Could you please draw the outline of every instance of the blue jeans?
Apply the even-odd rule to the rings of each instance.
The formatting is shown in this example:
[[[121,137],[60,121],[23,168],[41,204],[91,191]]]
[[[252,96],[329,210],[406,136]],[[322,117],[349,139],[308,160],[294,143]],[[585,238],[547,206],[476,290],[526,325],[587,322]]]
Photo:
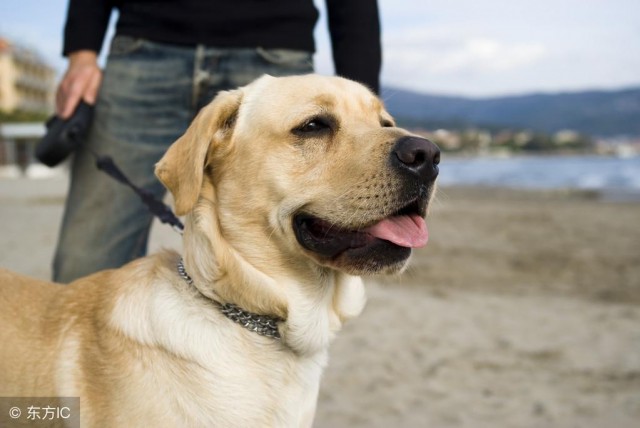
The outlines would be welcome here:
[[[193,47],[171,46],[125,36],[116,36],[112,42],[94,115],[94,120],[85,145],[74,155],[71,171],[71,182],[53,265],[53,280],[65,283],[100,270],[117,267],[146,254],[152,216],[133,191],[97,170],[91,151],[110,156],[133,183],[150,191],[159,199],[166,192],[154,175],[154,166],[171,144],[182,135],[199,109],[212,100],[217,92],[245,85],[263,74],[278,76],[311,73],[313,69],[311,53],[298,51],[261,49],[218,49],[201,46]]]

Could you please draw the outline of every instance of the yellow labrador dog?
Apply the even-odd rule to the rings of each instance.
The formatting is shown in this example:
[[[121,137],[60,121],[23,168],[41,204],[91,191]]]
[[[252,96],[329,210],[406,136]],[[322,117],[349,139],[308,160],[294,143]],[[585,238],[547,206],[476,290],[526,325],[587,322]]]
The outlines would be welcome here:
[[[311,75],[280,78],[266,76],[239,90],[221,93],[200,112],[190,127],[157,164],[156,174],[174,196],[176,213],[185,215],[184,258],[171,251],[137,260],[119,269],[103,271],[63,287],[5,272],[0,273],[0,396],[37,396],[80,397],[82,427],[305,427],[312,426],[322,370],[326,363],[329,343],[344,321],[360,314],[366,297],[359,275],[401,272],[413,249],[427,244],[428,234],[424,219],[438,174],[439,150],[434,144],[397,127],[378,99],[362,85],[340,78]]]

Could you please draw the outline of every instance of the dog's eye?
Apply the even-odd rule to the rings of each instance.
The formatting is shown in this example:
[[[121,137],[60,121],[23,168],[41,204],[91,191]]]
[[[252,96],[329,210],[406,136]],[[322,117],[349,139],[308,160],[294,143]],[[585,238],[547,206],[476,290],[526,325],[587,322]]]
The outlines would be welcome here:
[[[381,122],[381,126],[384,127],[393,127],[395,126],[393,122],[389,120],[386,119],[382,119]]]
[[[294,129],[294,133],[317,133],[332,129],[331,128],[330,121],[326,119],[318,117],[315,117],[305,122],[301,125]]]

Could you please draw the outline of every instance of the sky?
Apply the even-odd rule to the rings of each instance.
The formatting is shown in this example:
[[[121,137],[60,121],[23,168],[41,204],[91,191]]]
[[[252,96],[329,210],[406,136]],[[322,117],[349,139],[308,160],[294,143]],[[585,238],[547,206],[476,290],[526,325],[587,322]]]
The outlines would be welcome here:
[[[640,0],[378,0],[381,16],[383,51],[382,85],[422,92],[475,97],[487,97],[536,92],[575,91],[593,89],[614,89],[640,86]],[[62,72],[67,62],[60,55],[67,0],[0,0],[0,35],[36,48],[48,61]],[[316,28],[317,53],[315,57],[316,71],[330,75],[333,71],[326,22],[322,19]],[[324,0],[314,0],[324,17]]]

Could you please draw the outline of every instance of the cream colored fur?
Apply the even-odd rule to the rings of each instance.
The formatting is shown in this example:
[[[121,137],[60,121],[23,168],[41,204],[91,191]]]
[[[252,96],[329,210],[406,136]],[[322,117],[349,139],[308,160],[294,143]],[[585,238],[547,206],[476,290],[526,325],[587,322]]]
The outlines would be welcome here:
[[[378,99],[362,86],[344,79],[315,76],[276,78],[266,76],[246,87],[221,94],[201,111],[183,137],[173,144],[156,168],[157,176],[173,194],[177,214],[186,215],[183,258],[198,291],[188,285],[175,271],[180,255],[170,251],[138,260],[119,269],[101,272],[64,286],[34,280],[1,270],[0,276],[0,396],[80,396],[82,427],[305,427],[312,426],[322,370],[327,363],[329,343],[344,321],[360,314],[366,298],[359,274],[370,273],[351,266],[334,266],[301,248],[292,231],[292,215],[302,208],[322,214],[335,223],[355,227],[390,212],[384,201],[365,197],[393,187],[397,180],[385,169],[391,142],[407,132],[380,124],[391,120]],[[221,303],[232,302],[249,311],[281,317],[280,341],[257,335],[226,319],[204,295]],[[290,131],[306,118],[327,112],[340,119],[340,128],[330,136],[302,142]],[[391,266],[388,271],[399,271],[403,266]]]

